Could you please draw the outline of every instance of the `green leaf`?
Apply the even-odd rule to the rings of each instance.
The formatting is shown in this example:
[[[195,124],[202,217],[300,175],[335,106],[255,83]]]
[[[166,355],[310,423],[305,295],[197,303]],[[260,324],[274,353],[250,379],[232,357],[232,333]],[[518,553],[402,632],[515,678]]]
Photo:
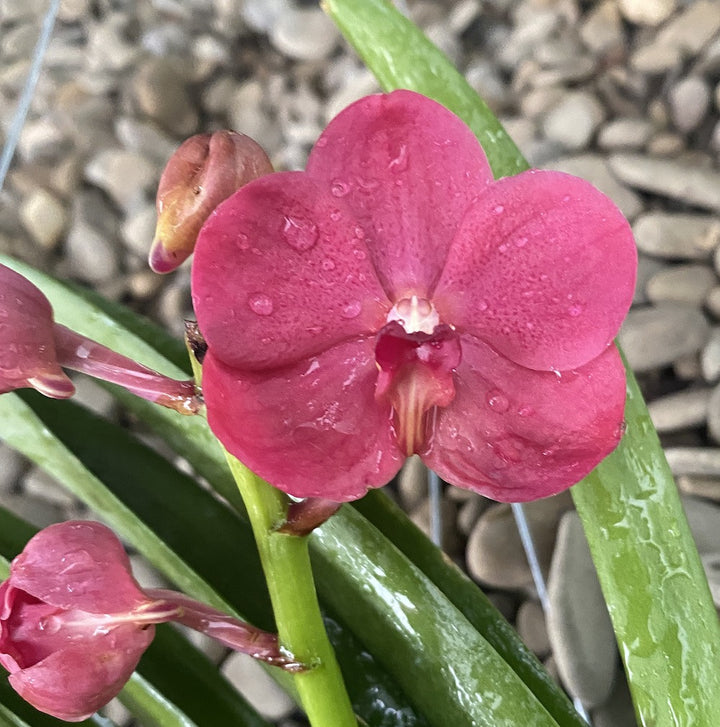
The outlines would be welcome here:
[[[585,527],[613,623],[641,723],[657,727],[714,723],[720,713],[720,628],[699,557],[691,537],[677,492],[637,385],[628,372],[627,433],[620,448],[572,491]],[[447,59],[406,19],[384,0],[323,0],[326,9],[386,89],[409,88],[438,100],[465,120],[480,139],[496,176],[512,175],[528,166],[505,133],[498,134],[499,123]]]

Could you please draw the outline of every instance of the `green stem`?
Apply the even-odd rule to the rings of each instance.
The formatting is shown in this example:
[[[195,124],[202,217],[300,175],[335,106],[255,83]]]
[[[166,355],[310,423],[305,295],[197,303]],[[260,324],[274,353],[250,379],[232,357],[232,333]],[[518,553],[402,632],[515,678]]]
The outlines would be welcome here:
[[[287,512],[288,500],[283,494],[255,475],[231,455],[227,455],[230,468],[245,502],[265,573],[281,644],[298,660],[311,666],[310,670],[294,675],[295,684],[312,727],[357,727],[357,722],[350,703],[334,653],[328,639],[321,616],[311,570],[307,538],[277,532],[276,528],[284,521]]]

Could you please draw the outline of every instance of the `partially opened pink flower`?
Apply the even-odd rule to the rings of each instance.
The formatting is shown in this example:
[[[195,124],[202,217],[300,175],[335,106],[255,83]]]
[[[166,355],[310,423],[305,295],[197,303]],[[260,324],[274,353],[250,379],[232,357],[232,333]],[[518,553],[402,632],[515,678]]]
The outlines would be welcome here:
[[[577,482],[616,446],[621,436],[625,395],[624,368],[612,341],[629,307],[635,282],[636,250],[629,225],[612,202],[587,182],[565,174],[533,170],[494,182],[485,154],[469,128],[439,104],[407,90],[362,99],[334,118],[314,147],[305,172],[274,173],[249,183],[216,209],[200,232],[193,269],[193,299],[200,329],[209,345],[202,376],[210,426],[228,450],[277,487],[295,496],[350,500],[391,479],[407,456],[415,452],[446,481],[503,501],[520,501],[550,495]]]
[[[62,368],[69,368],[124,387],[138,396],[188,415],[197,413],[202,406],[195,393],[194,381],[178,381],[165,376],[86,337],[54,321],[53,310],[45,295],[27,279],[7,266],[0,264],[0,394],[20,388],[33,388],[52,398],[69,398],[75,393],[75,387]]]
[[[126,683],[154,635],[154,624],[173,621],[198,630],[235,649],[294,671],[301,666],[280,650],[275,635],[262,631],[176,592],[158,589],[142,590],[133,577],[128,558],[114,532],[97,522],[71,521],[50,526],[33,537],[22,552],[12,561],[10,578],[0,585],[0,664],[10,672],[9,683],[27,701],[40,710],[67,721],[81,721],[110,701]]]

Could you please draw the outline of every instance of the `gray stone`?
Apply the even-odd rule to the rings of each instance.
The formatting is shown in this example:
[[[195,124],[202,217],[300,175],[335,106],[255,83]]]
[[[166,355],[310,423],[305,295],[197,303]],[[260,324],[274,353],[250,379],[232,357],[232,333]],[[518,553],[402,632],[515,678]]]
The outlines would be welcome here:
[[[117,119],[115,123],[115,132],[118,139],[128,151],[135,152],[163,166],[179,146],[178,142],[172,138],[156,124],[151,121],[141,121],[132,117],[124,116]]]
[[[720,30],[720,15],[716,0],[696,0],[687,4],[682,12],[677,15],[672,19],[659,31],[656,42],[662,47],[680,50],[685,57],[695,56]]]
[[[560,521],[557,543],[548,580],[548,595],[550,606],[547,623],[549,639],[561,678],[568,691],[588,708],[596,707],[606,701],[611,691],[616,672],[617,656],[613,629],[580,520],[576,512],[567,512]]]
[[[178,62],[163,58],[154,58],[146,61],[132,79],[132,91],[134,99],[140,110],[170,132],[180,137],[188,136],[195,131],[198,123],[198,115],[191,102],[187,87],[186,79],[178,70]]]
[[[340,35],[336,25],[318,8],[291,8],[275,19],[269,35],[271,42],[278,51],[291,58],[302,60],[322,60],[331,54],[339,41]]]
[[[713,503],[692,497],[682,496],[682,503],[692,535],[700,555],[714,554],[718,552],[720,525],[720,507]]]
[[[711,289],[717,282],[717,278],[712,269],[699,263],[691,263],[672,266],[658,272],[647,282],[646,293],[648,298],[652,303],[675,302],[701,307]]]
[[[705,572],[712,597],[716,608],[720,608],[720,553],[715,553],[704,554],[701,558],[703,566]]]
[[[688,428],[701,426],[705,423],[708,413],[711,389],[703,388],[687,390],[664,396],[649,403],[648,408],[653,424],[659,433],[670,432]]]
[[[618,0],[619,9],[625,18],[632,23],[640,25],[657,26],[670,17],[676,8],[677,0]]]
[[[23,456],[2,442],[0,442],[0,499],[7,493],[11,493],[18,486],[21,475],[27,466]]]
[[[545,615],[541,605],[538,601],[528,599],[522,603],[518,611],[516,619],[516,626],[520,637],[527,647],[540,658],[547,656],[550,651],[550,643],[548,637]]]
[[[701,76],[687,76],[679,81],[670,89],[669,97],[671,117],[675,126],[683,133],[687,134],[699,126],[708,110],[711,98],[710,89],[707,83]]]
[[[720,501],[720,478],[691,475],[683,475],[676,478],[678,488],[682,494],[700,498],[712,500],[716,502]]]
[[[400,499],[406,511],[411,510],[418,506],[428,496],[428,471],[426,466],[418,456],[413,456],[407,459],[398,477],[398,488]]]
[[[598,144],[601,148],[609,150],[632,149],[642,148],[648,141],[652,133],[652,123],[645,118],[618,118],[606,123],[601,129],[598,136]]]
[[[672,367],[673,373],[678,380],[682,382],[692,382],[702,378],[702,371],[700,361],[700,357],[698,353],[690,353],[680,357],[673,362]]]
[[[655,157],[678,157],[685,148],[684,138],[679,134],[670,132],[661,132],[654,135],[649,141],[646,148],[649,155]]]
[[[488,506],[488,501],[478,496],[469,499],[460,505],[457,517],[457,527],[459,532],[466,537],[471,533],[480,516]]]
[[[671,259],[700,260],[708,260],[714,251],[720,244],[720,221],[715,217],[708,215],[681,213],[649,212],[638,217],[633,226],[633,231],[639,250],[648,254]]]
[[[621,184],[617,180],[610,172],[607,162],[602,156],[593,154],[583,154],[577,156],[554,159],[547,164],[548,167],[584,178],[613,200],[627,218],[631,220],[643,209],[642,201],[636,193]]]
[[[621,17],[616,2],[612,0],[605,0],[592,7],[585,16],[580,27],[580,36],[584,44],[594,52],[598,54],[605,53],[624,46],[625,40]]]
[[[566,94],[560,101],[557,106],[550,111],[543,122],[543,132],[547,138],[558,143],[571,150],[580,150],[587,146],[604,117],[604,110],[600,104],[594,96],[584,91],[573,91]]]
[[[230,654],[228,658],[224,663],[221,670],[224,675],[243,695],[253,707],[268,719],[277,720],[287,716],[294,709],[294,704],[290,698],[258,663],[248,655],[235,652]]]
[[[267,33],[274,25],[282,15],[290,11],[291,6],[288,0],[245,0],[241,5],[242,18],[248,26],[257,32]]]
[[[456,526],[457,506],[447,498],[442,498],[440,502],[440,542],[442,550],[450,556],[455,556],[460,549],[460,541]],[[432,529],[429,499],[425,498],[409,513],[410,520],[428,537],[432,537]]]
[[[20,154],[25,162],[56,162],[70,151],[70,140],[59,126],[53,119],[46,117],[27,121],[23,127],[18,146]]]
[[[640,253],[638,259],[636,286],[632,302],[634,306],[642,305],[649,302],[646,292],[646,286],[648,281],[657,273],[667,268],[667,264],[663,261],[656,258],[649,257]]]
[[[705,302],[707,309],[715,318],[720,320],[720,285],[716,285],[709,292]]]
[[[278,124],[265,113],[263,104],[267,91],[259,81],[253,79],[239,85],[232,91],[227,100],[227,113],[231,128],[249,136],[265,149],[270,150],[278,148],[281,136]]]
[[[720,378],[720,326],[715,326],[712,330],[710,335],[702,350],[700,359],[701,363],[701,370],[703,379],[709,383],[716,383]]]
[[[87,376],[77,374],[72,377],[76,390],[73,400],[82,405],[91,411],[105,418],[111,417],[116,408],[116,399],[109,392],[93,379]]]
[[[148,204],[140,209],[125,220],[121,227],[121,234],[127,249],[144,259],[147,258],[154,235],[157,219],[157,214],[154,206]]]
[[[593,727],[637,727],[634,707],[627,683],[622,672],[618,672],[612,691],[605,703],[593,710],[591,715]]]
[[[506,504],[492,504],[480,517],[470,535],[467,543],[466,556],[468,571],[473,577],[490,586],[513,589],[517,588],[532,589],[532,577],[510,506]],[[557,523],[562,514],[572,506],[569,494],[565,492],[555,496],[524,504],[525,512],[543,570],[547,573],[554,544]]]
[[[3,506],[14,514],[40,529],[64,519],[65,514],[62,507],[56,504],[43,499],[32,497],[25,493],[21,495],[15,493],[3,496]]]
[[[25,229],[33,240],[42,248],[46,250],[54,248],[60,240],[68,222],[68,216],[63,204],[53,195],[42,188],[38,188],[25,198],[20,209],[20,218]]]
[[[122,149],[103,149],[85,167],[85,178],[106,192],[116,204],[126,211],[144,205],[145,201],[157,185],[158,173],[154,165],[140,154]]]
[[[33,467],[26,473],[21,484],[26,495],[34,499],[45,501],[61,508],[68,508],[72,506],[75,501],[74,495],[70,492],[54,478],[38,467]]]
[[[682,59],[682,53],[679,47],[670,47],[662,45],[657,42],[653,42],[646,45],[641,45],[632,55],[630,59],[630,65],[633,70],[648,74],[662,74],[680,66]]]
[[[656,159],[641,155],[631,154],[615,154],[610,157],[610,167],[620,180],[639,189],[665,196],[707,209],[720,210],[720,172],[672,160]]]
[[[684,355],[698,352],[706,342],[711,331],[704,315],[696,308],[673,303],[666,303],[656,306],[639,308],[631,310],[623,325],[619,334],[619,340],[631,368],[637,372],[647,371],[669,365]]]
[[[667,447],[664,452],[672,472],[675,476],[687,475],[720,477],[720,448],[702,447]],[[710,403],[711,410],[713,402]]]
[[[711,438],[716,442],[720,443],[720,385],[717,385],[711,394],[708,406],[708,432]],[[715,476],[720,474],[713,471],[702,471],[698,472],[691,470],[687,472],[682,471],[677,474],[686,474],[709,475]]]

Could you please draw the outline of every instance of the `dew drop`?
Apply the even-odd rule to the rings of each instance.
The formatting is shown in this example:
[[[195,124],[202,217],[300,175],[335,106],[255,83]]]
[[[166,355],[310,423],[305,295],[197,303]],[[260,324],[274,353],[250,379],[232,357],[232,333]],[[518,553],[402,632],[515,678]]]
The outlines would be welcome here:
[[[504,207],[503,205],[498,205],[493,209],[494,213],[499,214],[503,213],[505,208]]]
[[[340,219],[341,215],[340,211],[336,209],[333,209],[330,213],[330,219],[333,221],[337,221]]]
[[[268,296],[262,293],[258,293],[251,296],[248,300],[248,306],[255,314],[263,316],[268,316],[272,314],[274,308],[272,299]]]
[[[358,226],[357,225],[354,229],[354,234],[356,238],[361,240],[365,238],[365,231],[362,227]]]
[[[360,314],[361,310],[361,305],[360,301],[352,301],[343,307],[341,313],[342,317],[349,320],[355,318]]]
[[[583,311],[583,307],[579,304],[573,304],[568,310],[568,314],[572,317],[576,317],[580,316]]]
[[[486,311],[488,309],[488,305],[487,301],[483,300],[480,300],[478,304],[478,309],[482,312]]]
[[[503,413],[507,411],[509,407],[509,399],[500,391],[495,389],[488,392],[486,396],[486,404],[497,413]]]
[[[284,219],[283,235],[288,245],[294,249],[303,252],[312,248],[317,242],[319,235],[318,229],[316,224],[309,220],[293,217],[286,216]]]
[[[345,182],[335,179],[337,180],[333,180],[331,187],[331,194],[336,197],[342,197],[348,194],[350,189],[349,185]]]
[[[335,269],[335,264],[331,259],[327,258],[322,260],[321,265],[322,269],[325,271],[331,271]]]
[[[565,195],[562,200],[565,203],[569,202],[571,198],[570,195]]]
[[[316,140],[315,146],[319,148],[323,148],[327,146],[328,141],[327,137],[322,136]]]
[[[547,282],[549,279],[549,275],[548,275],[544,273],[540,275],[540,280],[543,282]]]
[[[524,236],[523,236],[516,238],[514,242],[516,247],[520,248],[524,247],[527,243],[528,242],[528,238]]]
[[[396,172],[404,171],[407,167],[408,163],[408,159],[407,146],[403,143],[400,147],[398,152],[393,159],[389,162],[388,167],[391,171]]]
[[[354,256],[359,260],[364,260],[366,257],[366,252],[360,249],[355,249],[353,252]]]
[[[250,245],[248,235],[244,233],[239,233],[237,239],[237,247],[242,251],[249,249]]]
[[[507,252],[508,248],[508,245],[505,243],[501,243],[503,244],[499,245],[498,250],[502,253]]]
[[[523,417],[528,417],[534,413],[534,409],[531,406],[525,405],[520,407],[517,411],[518,416]]]

